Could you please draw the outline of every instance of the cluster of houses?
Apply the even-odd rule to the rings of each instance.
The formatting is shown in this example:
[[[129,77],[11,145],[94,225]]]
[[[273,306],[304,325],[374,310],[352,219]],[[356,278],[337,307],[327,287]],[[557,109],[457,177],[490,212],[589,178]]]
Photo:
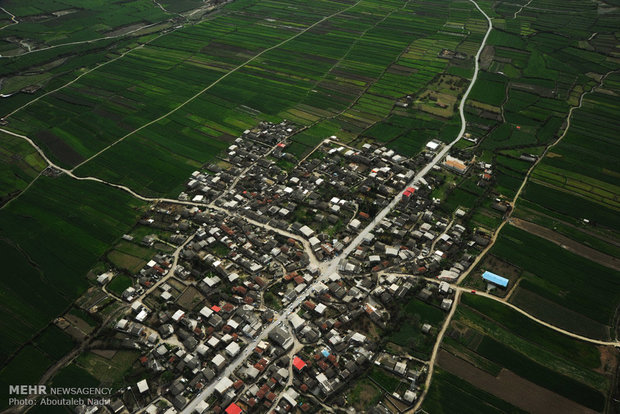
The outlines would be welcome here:
[[[410,385],[393,397],[408,405],[416,401],[425,366],[381,352],[364,322],[389,329],[395,304],[414,296],[447,312],[452,307],[454,294],[447,282],[455,282],[474,260],[463,248],[488,243],[488,236],[465,228],[465,209],[447,213],[431,194],[442,182],[432,174],[411,185],[416,170],[441,149],[442,143],[434,140],[415,158],[404,157],[389,148],[367,143],[357,150],[329,137],[302,161],[287,153],[288,139],[297,129],[287,121],[277,124],[263,122],[234,141],[220,161],[192,174],[179,198],[183,203],[157,203],[140,222],[167,233],[165,243],[179,249],[174,255],[169,252],[156,253],[134,277],[135,283],[124,291],[121,299],[131,303],[131,312],[115,322],[116,335],[143,352],[139,363],[159,376],[135,386],[149,412],[171,414],[183,410],[205,387],[214,387],[213,397],[196,405],[195,412],[311,412],[342,394],[342,390],[374,365],[404,379]],[[397,194],[401,201],[368,232],[356,249],[341,260],[337,257]],[[251,349],[247,346],[281,315],[276,312],[310,291],[300,305]],[[464,175],[474,164],[448,154],[437,168]],[[321,261],[338,260],[337,271],[318,283]],[[150,234],[139,241],[125,240],[151,247],[162,240]],[[241,355],[244,359],[232,373],[227,367]],[[492,172],[491,166],[483,165],[482,180]],[[429,334],[433,327],[424,325],[419,334]],[[410,274],[427,278],[425,285]],[[110,279],[109,274],[99,282],[105,285]]]
[[[280,160],[291,161],[291,155],[284,152],[287,142],[279,141],[275,150],[265,156],[262,146],[255,143],[256,135],[250,131],[228,148],[238,156],[235,165],[227,171],[219,171],[210,176],[196,171],[188,182],[186,191],[182,195],[182,199],[190,199],[196,202],[205,202],[214,198],[206,194],[201,177],[231,183],[237,175],[241,178],[235,186],[222,193],[214,204],[231,212],[236,212],[254,221],[297,234],[309,239],[315,254],[319,260],[332,258],[339,253],[366,221],[387,204],[413,178],[416,161],[397,154],[393,150],[366,143],[360,150],[347,147],[334,141],[335,137],[327,140],[308,157],[296,164],[290,163],[295,167],[288,171],[281,165]],[[245,149],[242,155],[238,155],[241,148]],[[211,170],[218,169],[210,165]]]

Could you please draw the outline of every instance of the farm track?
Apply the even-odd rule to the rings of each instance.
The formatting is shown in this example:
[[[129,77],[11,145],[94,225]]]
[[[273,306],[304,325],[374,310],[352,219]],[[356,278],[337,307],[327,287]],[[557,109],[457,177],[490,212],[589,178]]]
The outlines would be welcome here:
[[[120,55],[108,61],[102,63],[88,70],[67,83],[32,100],[17,108],[11,112],[3,116],[3,118],[7,118],[22,110],[31,104],[49,95],[57,92],[71,85],[84,76],[124,57],[128,54],[149,44],[163,36],[173,33],[177,30],[176,28],[168,32],[161,33],[157,36],[139,45],[124,52]],[[117,36],[116,37],[125,36],[134,32],[140,30],[165,22],[164,20],[147,26],[144,26],[133,31]],[[197,22],[197,25],[207,19],[204,19]],[[32,51],[34,52],[39,51],[44,49],[39,49]],[[59,44],[54,47],[60,46]],[[94,40],[90,40],[92,43]],[[4,56],[0,56],[1,59]]]
[[[69,42],[32,50],[19,54],[7,56],[0,55],[0,58],[10,58],[23,56],[29,54],[52,49],[65,46],[73,46],[83,44],[95,43],[103,40],[107,40],[125,37],[130,35],[138,31],[161,24],[168,20],[163,20],[161,21],[142,26],[131,31],[114,36],[105,36],[98,38],[81,41]],[[14,23],[9,24],[2,27],[0,29],[1,30],[9,26],[19,23],[15,16],[0,6],[0,9],[10,15]],[[166,13],[174,15],[175,14],[167,10],[157,1],[153,0],[154,4]],[[176,15],[183,16],[178,14]]]
[[[107,324],[128,308],[128,305],[124,304],[115,310],[106,318],[102,321],[101,325],[97,328],[89,335],[76,347],[63,357],[48,368],[38,382],[39,385],[45,385],[49,380],[53,378],[56,373],[69,364],[84,351],[103,329],[107,327]],[[8,413],[23,413],[26,406],[15,406],[4,411]],[[39,397],[39,394],[32,394],[25,397],[28,400],[33,400]]]
[[[71,169],[71,172],[97,157],[109,149],[122,142],[127,138],[144,129],[166,118],[197,98],[229,76],[241,69],[264,54],[272,50],[276,49],[307,32],[323,22],[332,18],[353,8],[363,0],[359,0],[355,3],[348,7],[323,18],[314,23],[298,33],[273,46],[265,49],[251,58],[231,70],[198,92],[165,114],[141,126],[125,135],[79,164]]]
[[[99,69],[122,58],[133,51],[141,48],[152,41],[163,35],[163,34],[159,36],[144,44],[139,45],[124,52],[120,55],[110,60],[96,66],[83,73],[67,83],[36,98],[17,108],[3,117],[5,119],[11,116],[32,104],[45,97],[49,95],[57,92],[71,85],[83,77],[89,74],[94,71]]]
[[[517,15],[523,11],[523,9],[528,8],[528,7],[532,2],[534,0],[529,0],[527,3],[522,6],[516,11],[515,12],[513,16],[513,19],[516,19]]]
[[[16,18],[16,16],[9,12],[9,11],[2,7],[0,7],[0,11],[1,10],[10,16],[12,23],[7,24],[1,27],[0,26],[0,30],[5,29],[5,28],[19,23],[19,22]],[[0,56],[1,58],[1,54]]]

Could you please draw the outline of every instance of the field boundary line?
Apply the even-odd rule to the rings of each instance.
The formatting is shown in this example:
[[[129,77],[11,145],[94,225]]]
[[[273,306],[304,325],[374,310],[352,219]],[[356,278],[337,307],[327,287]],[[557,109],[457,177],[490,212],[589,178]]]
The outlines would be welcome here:
[[[0,55],[0,58],[7,58],[20,57],[29,54],[52,49],[64,46],[78,45],[81,44],[95,43],[100,41],[121,38],[130,35],[138,31],[171,21],[171,19],[165,19],[132,30],[128,32],[113,36],[106,36],[98,38],[81,41],[78,41],[63,43],[29,51],[15,55],[6,56]],[[183,17],[183,15],[169,11],[162,6],[157,0],[153,0],[154,5],[158,7],[167,14],[176,15]],[[6,27],[19,23],[12,14],[0,6],[0,9],[10,15],[14,23],[1,27],[0,31]],[[201,8],[196,9],[200,10]]]
[[[244,67],[264,54],[281,46],[302,35],[316,26],[329,19],[347,11],[358,5],[363,0],[359,0],[355,3],[348,7],[323,18],[319,20],[293,36],[286,39],[281,42],[262,51],[246,61],[231,70],[177,106],[163,115],[147,123],[128,133],[101,150],[82,162],[73,167],[70,171],[74,171],[76,169],[92,160],[119,143],[123,141],[130,136],[166,118],[197,98],[226,78]]]

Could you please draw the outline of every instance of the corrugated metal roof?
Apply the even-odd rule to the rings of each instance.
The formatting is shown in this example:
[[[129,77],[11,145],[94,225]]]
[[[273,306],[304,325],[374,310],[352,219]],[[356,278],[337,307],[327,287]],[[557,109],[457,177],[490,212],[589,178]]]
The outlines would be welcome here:
[[[482,276],[483,279],[491,282],[495,284],[503,287],[507,287],[509,280],[505,278],[491,272],[487,271],[485,271]]]

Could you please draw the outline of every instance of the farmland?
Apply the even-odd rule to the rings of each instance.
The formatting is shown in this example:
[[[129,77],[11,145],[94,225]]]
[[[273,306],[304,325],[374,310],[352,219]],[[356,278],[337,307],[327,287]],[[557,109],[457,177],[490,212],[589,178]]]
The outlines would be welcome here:
[[[410,354],[422,358],[428,358],[435,340],[435,329],[427,334],[423,334],[421,330],[423,324],[429,324],[434,327],[439,326],[445,317],[444,312],[438,308],[423,302],[418,299],[414,298],[404,305],[401,312],[397,317],[396,329],[385,339],[397,345]]]
[[[3,144],[0,150],[0,189],[3,191],[0,194],[0,204],[4,204],[27,186],[46,166],[44,161],[36,151],[29,144],[18,138],[0,132],[0,134]]]
[[[509,225],[502,230],[501,236],[491,251],[495,255],[504,259],[511,264],[527,270],[528,274],[524,276],[527,283],[521,286],[563,306],[582,314],[598,322],[606,325],[610,324],[615,311],[616,305],[620,299],[618,285],[618,273],[581,257],[568,252],[552,243]],[[597,278],[585,278],[589,274],[596,274]],[[538,251],[537,255],[533,256],[530,251]]]
[[[431,387],[429,395],[425,400],[422,408],[428,412],[439,413],[448,413],[456,411],[460,413],[520,413],[525,412],[498,398],[474,386],[454,375],[444,370],[438,369]]]
[[[2,312],[14,316],[3,319],[3,355],[5,359],[11,357],[18,347],[57,316],[88,287],[85,276],[90,267],[122,233],[134,224],[142,205],[127,195],[96,183],[78,182],[65,177],[54,178],[40,177],[27,192],[1,211],[0,222],[2,237],[12,241],[2,241],[1,256],[9,267],[8,272],[21,277],[2,278]],[[21,351],[15,358],[20,359]]]
[[[598,372],[602,360],[600,352],[595,346],[574,340],[541,326],[499,303],[471,295],[465,295],[451,325],[453,339],[444,343],[443,347],[457,356],[496,377],[504,374],[499,368],[503,367],[520,377],[589,408],[596,410],[602,410],[605,404],[605,396],[601,393],[609,389],[612,370],[607,366],[604,376]]]
[[[434,33],[448,16],[448,11],[433,10],[426,4],[391,2],[385,3],[363,2],[302,34],[298,31],[339,10],[332,3],[320,2],[282,18],[281,11],[287,4],[243,3],[243,14],[234,9],[205,23],[184,28],[154,40],[144,47],[83,77],[67,88],[43,98],[11,116],[11,127],[27,132],[40,142],[54,161],[70,167],[80,164],[108,145],[126,136],[121,142],[76,170],[78,174],[90,175],[125,184],[147,194],[175,194],[182,177],[221,151],[231,138],[260,119],[283,116],[305,125],[323,117],[336,117],[330,123],[320,122],[304,134],[309,138],[299,142],[311,146],[324,137],[340,130],[358,132],[389,114],[402,89],[415,92],[447,66],[446,61],[435,57],[441,48],[458,46],[455,39]],[[484,23],[468,4],[455,3],[451,14],[463,20],[478,37],[484,29]],[[276,24],[265,25],[259,15],[278,19]],[[417,11],[430,12],[434,17],[419,18]],[[50,130],[41,132],[48,123],[56,126]],[[131,155],[139,151],[142,155],[139,160]],[[165,119],[150,123],[167,112]],[[323,131],[315,136],[312,130]],[[395,69],[386,71],[391,64]]]

